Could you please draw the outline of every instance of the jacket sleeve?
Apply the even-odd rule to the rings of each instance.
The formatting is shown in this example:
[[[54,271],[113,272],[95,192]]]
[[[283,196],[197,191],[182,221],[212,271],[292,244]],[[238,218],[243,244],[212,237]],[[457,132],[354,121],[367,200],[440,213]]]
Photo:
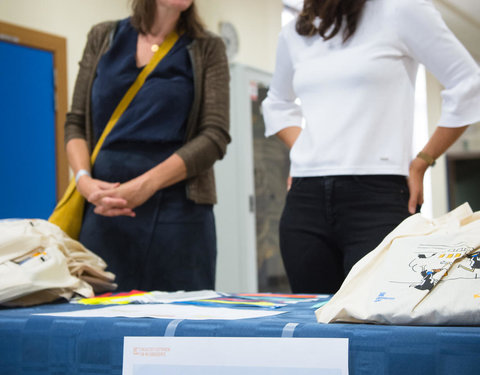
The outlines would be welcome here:
[[[87,42],[79,65],[79,69],[75,83],[71,107],[66,116],[65,129],[65,144],[70,140],[74,138],[87,138],[86,121],[87,104],[90,99],[90,94],[89,89],[91,81],[94,75],[98,58],[106,35],[111,32],[115,23],[109,21],[93,26],[89,32],[87,38]]]
[[[229,133],[229,68],[223,41],[217,37],[210,37],[202,53],[202,59],[203,73],[201,77],[196,77],[201,86],[200,95],[200,103],[195,134],[189,141],[176,152],[184,160],[187,170],[187,178],[197,175],[212,167],[215,161],[223,158],[226,152],[227,145],[231,140]]]
[[[398,1],[394,16],[396,32],[404,46],[406,53],[426,67],[444,86],[442,93],[442,112],[438,125],[445,127],[458,127],[471,124],[480,121],[480,67],[445,24],[440,14],[435,8],[431,0],[407,0]]]
[[[292,25],[286,25],[280,34],[278,42],[277,49],[275,68],[273,76],[266,99],[262,103],[262,107],[266,130],[265,136],[270,136],[287,127],[294,126],[302,126],[302,112],[300,106],[294,102],[298,98],[294,92],[293,83],[294,68],[287,42],[286,30]]]

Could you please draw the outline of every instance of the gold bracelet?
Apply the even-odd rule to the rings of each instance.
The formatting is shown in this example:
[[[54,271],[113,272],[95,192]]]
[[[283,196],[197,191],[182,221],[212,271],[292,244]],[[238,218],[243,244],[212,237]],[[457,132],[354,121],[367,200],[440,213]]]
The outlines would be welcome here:
[[[434,166],[436,162],[434,158],[426,153],[425,153],[421,151],[417,154],[417,158],[419,158],[423,160],[430,166]]]

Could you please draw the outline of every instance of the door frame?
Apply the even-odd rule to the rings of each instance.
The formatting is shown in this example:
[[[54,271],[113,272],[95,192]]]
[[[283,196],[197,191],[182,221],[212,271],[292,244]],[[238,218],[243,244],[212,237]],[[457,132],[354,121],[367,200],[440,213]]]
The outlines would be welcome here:
[[[67,85],[66,50],[66,38],[0,21],[0,40],[9,43],[15,44],[47,51],[53,54],[54,75],[55,115],[55,143],[56,175],[56,193],[57,201],[61,198],[68,185],[68,166],[64,144],[64,123],[67,111]]]

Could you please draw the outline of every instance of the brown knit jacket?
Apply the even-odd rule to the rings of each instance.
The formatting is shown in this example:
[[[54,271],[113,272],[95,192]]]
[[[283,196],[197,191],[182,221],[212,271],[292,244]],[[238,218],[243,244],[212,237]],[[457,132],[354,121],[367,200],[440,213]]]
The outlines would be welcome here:
[[[187,197],[197,203],[202,204],[216,204],[216,192],[213,165],[216,160],[222,159],[225,154],[227,145],[230,141],[229,130],[229,70],[223,40],[209,33],[206,37],[198,38],[187,46],[193,69],[194,85],[194,97],[186,128],[186,138],[183,146],[175,152],[185,161],[187,172]],[[71,109],[67,114],[65,126],[65,143],[74,138],[81,138],[86,139],[91,152],[94,146],[92,138],[91,101],[92,85],[95,77],[97,65],[100,59],[110,46],[118,21],[107,21],[94,26],[89,32],[86,46],[83,53],[75,85]]]

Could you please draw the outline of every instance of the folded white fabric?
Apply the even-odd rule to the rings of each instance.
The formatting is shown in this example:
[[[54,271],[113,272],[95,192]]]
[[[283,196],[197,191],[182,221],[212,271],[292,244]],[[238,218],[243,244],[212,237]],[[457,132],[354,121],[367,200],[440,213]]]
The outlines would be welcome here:
[[[93,296],[95,292],[109,291],[114,290],[116,286],[113,282],[115,276],[111,273],[105,271],[106,265],[102,259],[68,236],[61,229],[45,220],[33,219],[29,220],[12,220],[0,221],[0,303],[9,302],[10,305],[28,305],[51,301],[59,297],[70,298],[75,294],[87,297]]]
[[[383,240],[381,244],[357,263],[353,268],[340,289],[328,303],[315,312],[319,323],[339,322],[363,322],[388,324],[443,325],[480,325],[480,233],[480,212],[473,213],[469,205],[465,204],[437,219],[430,220],[418,214],[411,216],[405,220]]]

